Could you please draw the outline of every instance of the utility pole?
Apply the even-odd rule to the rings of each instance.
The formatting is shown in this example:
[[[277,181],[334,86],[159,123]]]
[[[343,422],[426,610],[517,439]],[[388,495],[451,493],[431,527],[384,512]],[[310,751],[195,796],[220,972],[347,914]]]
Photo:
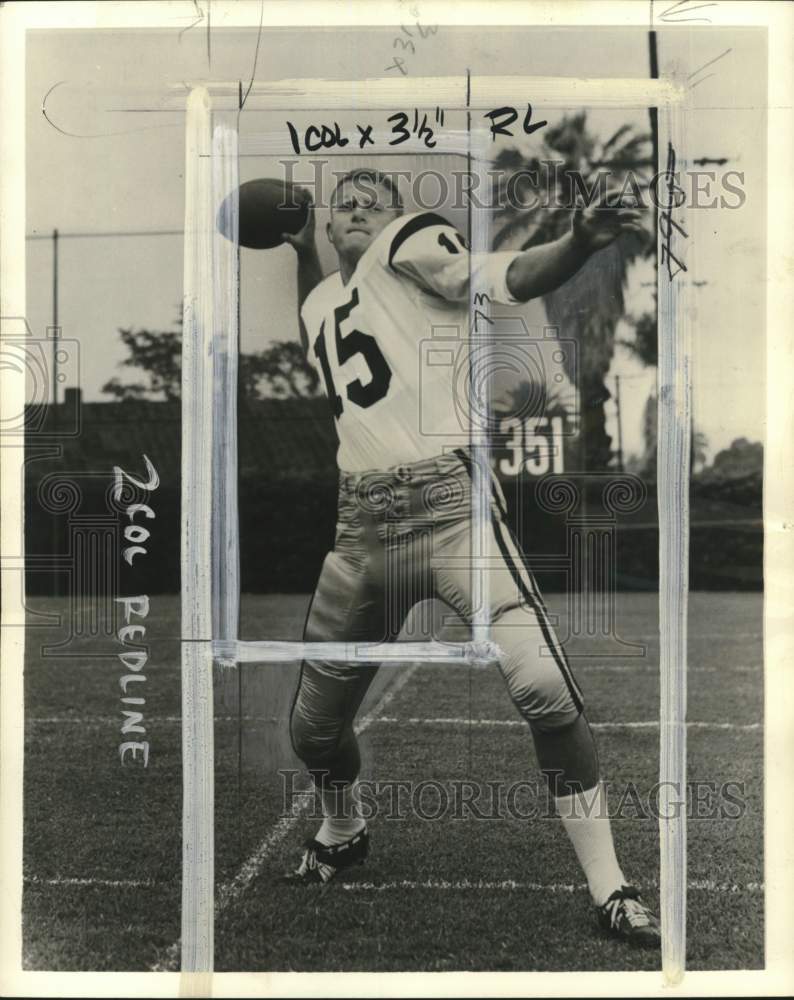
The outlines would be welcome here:
[[[59,313],[58,264],[59,235],[58,229],[54,228],[52,234],[52,249],[53,271],[52,294],[52,322],[51,337],[52,341],[51,378],[52,383],[51,396],[51,433],[57,437],[57,431],[58,419],[57,415],[58,395],[57,391],[58,381]],[[60,539],[58,517],[53,513],[51,517],[52,545],[53,554],[58,553]],[[53,596],[57,598],[60,594],[60,582],[58,569],[53,569]]]
[[[58,261],[59,233],[56,227],[52,234],[53,277],[52,292],[52,388],[51,395],[53,407],[57,405],[58,401],[57,387],[58,383],[58,356],[59,334],[59,320]]]
[[[654,166],[654,170],[658,170],[658,110],[656,106],[650,106],[649,111],[652,145],[652,162]],[[651,29],[649,32],[649,47],[650,79],[659,79],[658,62],[657,39],[655,30]]]

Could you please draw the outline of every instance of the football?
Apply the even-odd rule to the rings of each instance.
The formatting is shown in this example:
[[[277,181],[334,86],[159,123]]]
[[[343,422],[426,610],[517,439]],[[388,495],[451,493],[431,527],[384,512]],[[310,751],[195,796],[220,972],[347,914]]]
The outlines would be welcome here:
[[[276,247],[283,243],[282,233],[296,234],[306,223],[308,216],[308,198],[305,192],[291,184],[275,178],[260,178],[243,183],[238,189],[239,203],[239,244],[248,248],[265,249]],[[218,228],[227,238],[231,238],[231,204],[233,195],[229,194],[224,200],[218,212]]]

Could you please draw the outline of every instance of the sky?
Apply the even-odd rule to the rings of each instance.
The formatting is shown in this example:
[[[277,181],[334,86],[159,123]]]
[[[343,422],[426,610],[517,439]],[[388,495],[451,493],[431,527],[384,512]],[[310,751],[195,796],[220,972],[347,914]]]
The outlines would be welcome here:
[[[181,303],[183,260],[181,235],[138,236],[131,233],[182,230],[184,210],[184,115],[180,112],[125,113],[108,110],[132,101],[149,106],[176,83],[208,77],[205,37],[180,22],[151,31],[41,31],[27,34],[27,319],[39,337],[52,322],[52,229],[59,229],[59,321],[64,339],[79,342],[80,382],[86,400],[102,399],[101,386],[113,376],[134,380],[135,372],[117,367],[125,355],[118,328],[172,329]],[[766,37],[760,30],[712,28],[707,31],[679,29],[659,32],[660,68],[675,64],[696,76],[688,138],[692,157],[727,157],[726,169],[743,170],[745,199],[741,208],[693,208],[687,214],[686,262],[695,285],[693,329],[695,423],[707,435],[710,455],[740,437],[764,438],[766,145]],[[408,67],[411,75],[503,75],[647,76],[647,33],[635,28],[440,28],[436,34],[416,39]],[[265,29],[256,65],[257,81],[307,76],[354,80],[383,75],[395,52],[394,28],[324,29]],[[242,350],[259,350],[270,340],[297,337],[294,253],[287,247],[242,253]],[[642,451],[642,411],[655,378],[618,347],[607,383],[620,375],[624,448],[626,455]],[[212,79],[232,80],[250,75],[257,32],[219,29],[212,34]],[[647,261],[630,272],[626,310],[635,315],[650,307],[653,273]],[[261,132],[283,130],[286,115],[245,110],[239,120],[243,149]],[[590,112],[590,127],[605,136],[625,121],[646,128],[646,111]],[[241,159],[241,179],[276,174],[274,160],[252,154]],[[323,236],[326,214],[317,212],[322,261],[328,272],[336,265]],[[417,159],[396,157],[392,166],[415,168]],[[615,408],[608,404],[609,432],[616,438]],[[536,106],[536,116],[554,120],[559,113]],[[360,162],[340,156],[333,169]],[[629,328],[621,323],[617,337],[629,336]],[[50,122],[41,114],[44,97]]]

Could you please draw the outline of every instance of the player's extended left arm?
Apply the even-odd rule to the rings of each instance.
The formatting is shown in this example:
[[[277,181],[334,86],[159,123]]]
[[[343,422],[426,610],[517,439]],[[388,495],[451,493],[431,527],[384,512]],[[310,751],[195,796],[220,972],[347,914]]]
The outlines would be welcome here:
[[[570,232],[555,241],[528,249],[515,258],[507,270],[506,281],[508,291],[517,301],[525,302],[553,291],[572,277],[594,253],[607,246],[623,232],[640,232],[639,211],[621,206],[592,205],[575,209]]]

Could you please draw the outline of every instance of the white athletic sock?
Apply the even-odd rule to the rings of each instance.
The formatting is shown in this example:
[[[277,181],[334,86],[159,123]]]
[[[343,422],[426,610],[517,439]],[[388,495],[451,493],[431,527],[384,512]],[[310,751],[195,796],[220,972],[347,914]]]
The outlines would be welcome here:
[[[606,800],[600,781],[594,787],[583,792],[555,798],[555,803],[564,827],[571,841],[587,880],[591,896],[597,906],[603,905],[612,893],[627,882],[616,858]]]
[[[341,790],[329,790],[321,793],[324,820],[314,839],[327,846],[339,844],[350,839],[366,826],[365,821],[361,817],[358,799],[357,781]]]

